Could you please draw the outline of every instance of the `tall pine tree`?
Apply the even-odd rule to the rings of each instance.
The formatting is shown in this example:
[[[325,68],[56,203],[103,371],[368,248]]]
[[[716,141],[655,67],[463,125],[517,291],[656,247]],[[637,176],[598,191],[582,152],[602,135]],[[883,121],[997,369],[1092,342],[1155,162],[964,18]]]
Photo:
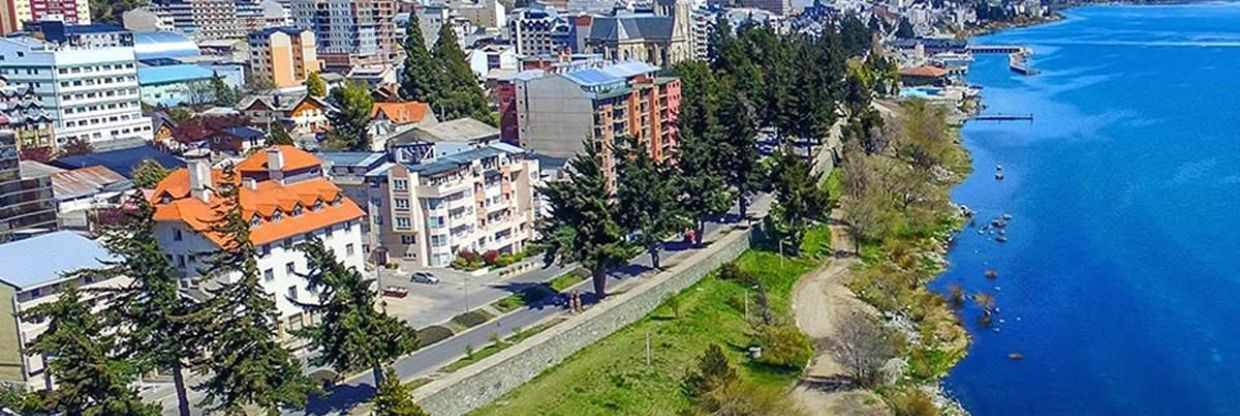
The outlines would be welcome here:
[[[75,415],[118,415],[155,416],[159,414],[158,406],[143,403],[131,385],[137,378],[140,367],[116,357],[114,353],[117,349],[116,336],[107,330],[102,320],[93,311],[92,303],[82,299],[77,288],[69,286],[55,302],[41,304],[26,312],[22,319],[37,320],[48,320],[47,330],[36,338],[31,345],[31,351],[45,356],[46,373],[55,383],[55,389],[49,391],[43,399],[42,407],[48,412]]]
[[[647,145],[627,136],[619,139],[614,149],[614,156],[617,162],[617,183],[616,196],[619,206],[619,222],[632,236],[632,242],[644,248],[650,256],[655,270],[660,268],[659,250],[663,241],[683,230],[689,223],[680,208],[671,165],[653,160]]]
[[[316,238],[299,244],[297,248],[306,254],[309,270],[304,276],[312,290],[318,290],[317,303],[301,305],[321,318],[318,324],[299,330],[294,334],[307,340],[320,351],[310,362],[317,366],[330,366],[343,375],[367,367],[372,368],[376,386],[384,381],[384,366],[417,347],[416,333],[400,320],[376,309],[374,302],[377,293],[372,289],[373,279],[365,279],[360,272],[339,262],[332,251]]]
[[[722,135],[718,148],[720,165],[719,170],[725,182],[733,191],[739,212],[742,218],[747,214],[749,198],[760,190],[766,180],[758,151],[756,110],[748,98],[736,88],[725,87],[720,119],[727,120],[730,126]]]
[[[477,78],[468,65],[465,54],[461,49],[454,27],[451,23],[445,22],[440,31],[432,53],[435,60],[440,66],[438,96],[433,101],[433,108],[438,108],[442,121],[465,117],[471,117],[481,121],[491,122],[489,104],[480,86]]]
[[[681,77],[683,99],[677,125],[679,141],[675,179],[681,194],[680,205],[693,224],[695,231],[694,244],[701,244],[705,228],[705,222],[726,213],[731,200],[719,168],[720,164],[717,144],[725,131],[718,121],[718,83],[714,74],[706,65],[699,63],[684,63],[676,67],[677,75]]]
[[[110,324],[120,336],[117,351],[145,370],[155,369],[172,373],[178,404],[179,415],[186,416],[190,414],[190,406],[187,395],[185,372],[192,362],[201,357],[206,336],[205,323],[193,320],[191,313],[196,306],[180,294],[177,274],[160,248],[154,230],[153,207],[138,193],[130,202],[132,210],[126,213],[124,220],[104,229],[101,240],[110,253],[120,260],[105,262],[105,268],[89,271],[103,279],[125,277],[131,278],[130,285],[110,291],[110,300],[106,309]]]
[[[245,406],[255,406],[270,414],[277,413],[281,407],[302,407],[313,387],[302,371],[302,366],[277,339],[278,316],[273,296],[261,287],[257,263],[258,251],[250,237],[250,225],[240,201],[239,179],[231,165],[224,169],[218,189],[215,219],[211,222],[209,231],[224,240],[221,246],[207,261],[207,274],[221,283],[220,287],[210,291],[212,297],[204,308],[196,313],[197,317],[209,320],[208,329],[212,335],[209,344],[209,358],[196,368],[196,373],[206,379],[197,387],[206,395],[201,404],[209,411],[235,415],[243,414]]]
[[[333,128],[328,137],[328,147],[341,150],[356,151],[369,151],[371,139],[369,127],[370,117],[373,105],[373,98],[368,87],[364,82],[354,81],[348,81],[343,86],[332,91],[330,102],[337,108],[327,114]]]
[[[777,231],[794,241],[794,247],[799,247],[806,232],[812,223],[825,218],[830,208],[828,194],[818,186],[816,178],[810,173],[810,168],[806,160],[782,150],[775,156],[776,160],[772,174],[774,189],[774,201],[771,212],[771,218]]]
[[[600,298],[606,296],[606,273],[609,268],[624,264],[631,254],[626,243],[624,230],[618,222],[619,216],[618,207],[608,188],[608,180],[600,161],[600,149],[588,138],[584,143],[585,152],[574,156],[564,170],[567,179],[552,182],[539,189],[550,208],[550,215],[540,224],[541,242],[548,249],[543,253],[548,262],[557,261],[561,264],[578,262],[591,273],[595,292]]]
[[[402,383],[391,368],[384,369],[386,375],[382,382],[378,383],[377,391],[372,401],[372,415],[377,416],[430,416],[412,400],[412,387]]]
[[[400,94],[403,99],[422,102],[430,102],[432,98],[439,94],[436,79],[439,66],[432,56],[426,44],[420,27],[419,20],[415,17],[411,18],[406,30],[405,40],[402,46],[406,54],[404,64],[402,82],[400,88]]]

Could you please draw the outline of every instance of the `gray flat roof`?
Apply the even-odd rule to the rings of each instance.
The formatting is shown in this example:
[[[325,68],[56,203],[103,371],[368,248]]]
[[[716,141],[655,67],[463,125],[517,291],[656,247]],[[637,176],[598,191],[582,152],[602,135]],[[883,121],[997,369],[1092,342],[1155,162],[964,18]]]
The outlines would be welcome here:
[[[58,231],[0,245],[0,281],[23,291],[43,286],[63,280],[63,274],[86,268],[96,268],[104,265],[100,262],[116,259],[99,243],[71,231]]]

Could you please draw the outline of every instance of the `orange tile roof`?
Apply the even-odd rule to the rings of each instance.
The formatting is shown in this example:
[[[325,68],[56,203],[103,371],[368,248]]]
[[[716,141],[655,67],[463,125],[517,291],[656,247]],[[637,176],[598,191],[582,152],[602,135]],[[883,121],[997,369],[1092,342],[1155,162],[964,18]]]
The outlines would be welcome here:
[[[364,217],[364,211],[342,193],[338,187],[325,178],[320,177],[286,185],[270,180],[257,183],[253,190],[242,185],[239,197],[245,219],[261,218],[261,223],[251,228],[251,238],[254,243],[260,245],[311,232],[332,225]],[[175,170],[158,184],[149,197],[155,208],[154,217],[156,221],[172,221],[184,223],[191,229],[202,234],[217,245],[224,245],[223,237],[210,232],[210,224],[218,217],[216,212],[221,206],[222,199],[216,196],[209,203],[193,197],[190,193],[188,169]],[[222,171],[212,170],[213,183],[218,184],[222,182]],[[274,221],[273,216],[277,210],[281,213],[281,220]],[[291,215],[298,205],[302,208],[300,215]],[[314,206],[320,202],[322,206],[315,211]],[[266,156],[260,152],[255,155]]]
[[[944,69],[928,65],[924,65],[916,67],[903,69],[899,71],[901,76],[936,78],[942,77],[947,75],[948,71]]]
[[[429,111],[429,107],[427,103],[412,101],[407,102],[375,102],[372,107],[371,118],[378,116],[381,113],[394,123],[399,124],[416,123],[421,122]]]
[[[289,171],[298,170],[321,165],[321,161],[312,154],[291,145],[279,145],[277,147],[283,155],[284,163],[283,171]],[[262,172],[267,171],[267,154],[265,150],[256,152],[235,166],[238,172]]]

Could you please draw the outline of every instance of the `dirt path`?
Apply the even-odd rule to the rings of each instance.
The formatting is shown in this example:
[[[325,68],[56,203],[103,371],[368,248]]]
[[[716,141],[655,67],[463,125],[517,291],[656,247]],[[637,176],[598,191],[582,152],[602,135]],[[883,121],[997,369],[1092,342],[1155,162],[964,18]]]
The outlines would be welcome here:
[[[838,222],[838,210],[832,214],[832,248],[835,254],[827,266],[803,278],[794,289],[793,307],[798,327],[818,344],[833,337],[841,319],[851,310],[873,311],[871,307],[858,299],[846,286],[852,268],[860,261],[850,254],[855,250],[846,228]],[[846,379],[846,371],[826,349],[820,349],[801,381],[791,394],[810,415],[886,415],[890,413],[879,397],[870,392],[862,390],[851,390],[839,384]]]

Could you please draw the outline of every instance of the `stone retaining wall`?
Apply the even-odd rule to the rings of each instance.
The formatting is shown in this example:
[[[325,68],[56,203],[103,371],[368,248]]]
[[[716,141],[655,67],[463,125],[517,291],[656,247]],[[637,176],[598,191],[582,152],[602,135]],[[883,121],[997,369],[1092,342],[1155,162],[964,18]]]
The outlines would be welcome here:
[[[733,260],[750,247],[751,229],[734,230],[718,239],[706,249],[693,254],[668,270],[656,275],[620,294],[611,296],[604,302],[549,329],[468,367],[419,388],[413,394],[416,401],[431,414],[439,416],[457,416],[486,405],[552,367],[579,350],[646,316],[667,298],[694,284],[707,274],[725,263]]]

